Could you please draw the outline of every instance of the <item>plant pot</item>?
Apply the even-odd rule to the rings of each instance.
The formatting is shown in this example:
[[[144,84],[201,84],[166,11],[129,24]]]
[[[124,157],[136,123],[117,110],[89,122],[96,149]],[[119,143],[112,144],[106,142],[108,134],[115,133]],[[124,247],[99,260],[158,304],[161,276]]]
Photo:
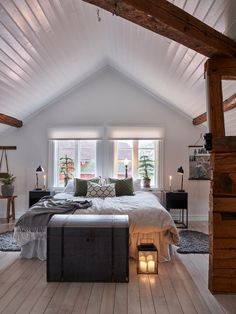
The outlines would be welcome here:
[[[143,179],[144,187],[145,188],[150,188],[150,184],[151,180],[152,179],[147,178]]]
[[[14,192],[14,185],[2,185],[1,188],[2,197],[3,196],[5,197],[12,196]]]

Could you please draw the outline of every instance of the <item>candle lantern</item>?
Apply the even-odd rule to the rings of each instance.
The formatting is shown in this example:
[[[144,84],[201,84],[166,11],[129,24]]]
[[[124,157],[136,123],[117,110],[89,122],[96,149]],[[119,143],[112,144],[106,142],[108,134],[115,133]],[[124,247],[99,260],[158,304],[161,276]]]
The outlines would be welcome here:
[[[138,252],[137,271],[138,274],[157,274],[158,272],[158,252],[156,246],[152,243],[144,243],[137,246]]]

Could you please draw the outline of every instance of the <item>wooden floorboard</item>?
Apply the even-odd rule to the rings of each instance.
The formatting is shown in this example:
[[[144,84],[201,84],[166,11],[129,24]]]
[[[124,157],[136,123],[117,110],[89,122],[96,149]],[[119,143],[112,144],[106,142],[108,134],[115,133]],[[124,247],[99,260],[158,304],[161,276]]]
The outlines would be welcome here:
[[[38,260],[22,260],[17,252],[0,252],[0,313],[15,313],[22,314],[32,313],[36,314],[43,313],[63,313],[109,314],[113,313],[144,314],[158,313],[162,314],[179,313],[193,314],[197,313],[201,314],[220,313],[236,314],[236,295],[212,295],[208,289],[207,283],[208,271],[208,254],[178,254],[174,247],[172,261],[168,263],[159,263],[159,275],[137,275],[135,261],[130,259],[130,283],[46,283],[46,263]],[[189,229],[207,232],[207,222],[190,222]],[[12,224],[0,223],[0,233],[12,228]]]

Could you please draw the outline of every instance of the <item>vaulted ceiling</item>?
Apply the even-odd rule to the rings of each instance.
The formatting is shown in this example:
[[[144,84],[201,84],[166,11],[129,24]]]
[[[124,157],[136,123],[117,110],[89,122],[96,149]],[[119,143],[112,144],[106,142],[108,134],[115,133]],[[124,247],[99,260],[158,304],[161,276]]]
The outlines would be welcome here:
[[[12,116],[24,122],[55,99],[96,71],[107,64],[112,66],[140,84],[149,91],[189,117],[194,118],[206,111],[205,83],[203,74],[206,57],[173,41],[152,32],[101,9],[78,0],[0,0],[0,113]],[[173,3],[220,32],[236,40],[236,0],[172,0]],[[236,135],[236,110],[234,109],[225,113],[226,135]],[[236,81],[224,81],[223,86],[223,96],[225,100],[236,92]],[[0,123],[0,133],[9,127]]]

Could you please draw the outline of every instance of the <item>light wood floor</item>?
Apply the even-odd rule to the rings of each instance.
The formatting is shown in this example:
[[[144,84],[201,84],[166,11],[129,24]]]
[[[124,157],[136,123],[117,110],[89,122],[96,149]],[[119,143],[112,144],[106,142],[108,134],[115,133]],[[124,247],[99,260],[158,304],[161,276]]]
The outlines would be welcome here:
[[[175,252],[172,261],[168,263],[159,263],[159,275],[137,275],[135,261],[130,261],[130,280],[129,284],[119,283],[47,283],[45,275],[46,263],[38,260],[24,260],[19,258],[19,253],[13,252],[0,252],[0,313],[79,313],[105,313],[109,314],[114,313],[122,314],[127,313],[139,314],[166,313],[184,313],[188,314],[195,313],[236,313],[236,295],[212,295],[207,288],[208,268],[208,254],[199,254],[181,255]],[[207,232],[207,223],[199,222],[190,223],[189,229]],[[0,222],[0,233],[14,226]]]

